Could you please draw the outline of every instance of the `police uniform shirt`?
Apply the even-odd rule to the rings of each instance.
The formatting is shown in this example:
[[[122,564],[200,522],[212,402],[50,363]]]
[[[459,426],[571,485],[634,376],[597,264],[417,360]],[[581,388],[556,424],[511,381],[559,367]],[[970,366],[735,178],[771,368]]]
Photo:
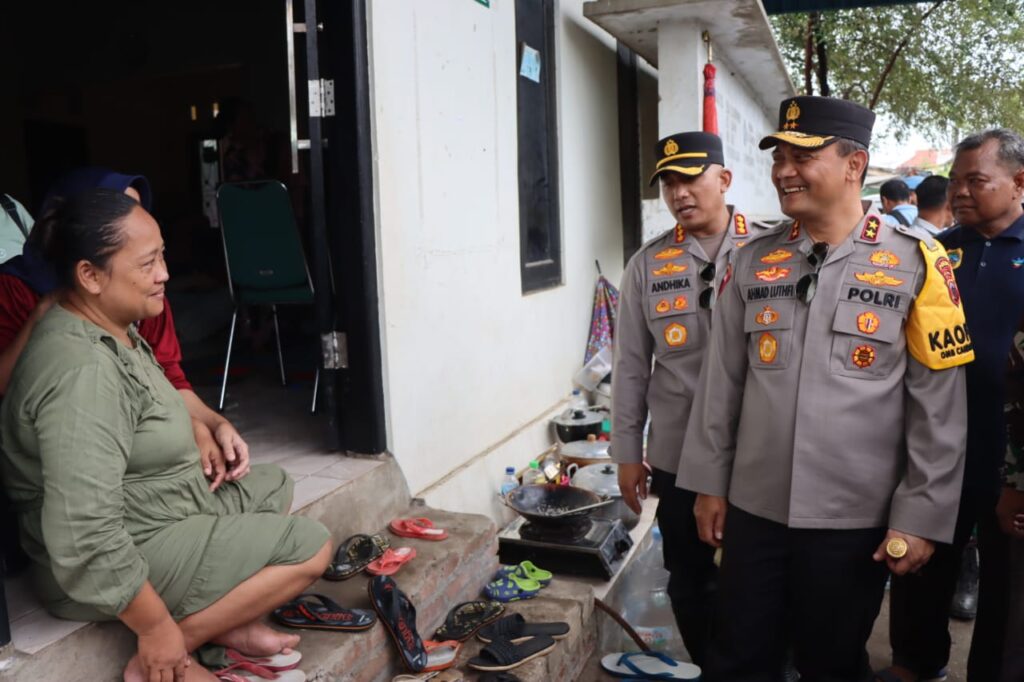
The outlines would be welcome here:
[[[796,528],[854,529],[886,526],[938,541],[951,541],[959,503],[965,435],[965,392],[961,364],[971,359],[970,345],[950,264],[938,242],[902,226],[890,227],[869,213],[843,243],[832,247],[819,271],[816,293],[808,305],[797,298],[797,282],[815,269],[807,259],[813,244],[797,222],[788,222],[756,238],[736,255],[731,279],[719,297],[705,370],[690,419],[677,485],[706,495],[727,496],[732,504],[752,514]]]
[[[732,209],[727,234],[715,259],[715,281],[706,283],[702,278],[710,261],[697,239],[679,226],[648,242],[629,261],[623,275],[616,329],[612,390],[612,433],[610,454],[617,463],[638,463],[644,458],[643,435],[649,412],[650,420],[646,455],[650,465],[674,474],[677,468],[688,416],[710,331],[712,310],[699,306],[700,295],[708,288],[716,289],[725,276],[732,252],[749,239],[753,229],[742,214]]]
[[[961,294],[977,360],[966,370],[968,431],[965,487],[996,495],[999,491],[998,472],[1005,446],[1006,428],[1003,412],[1005,389],[1006,349],[1011,346],[1019,319],[1024,315],[1024,216],[991,240],[975,230],[958,226],[943,233],[939,238],[947,248]]]

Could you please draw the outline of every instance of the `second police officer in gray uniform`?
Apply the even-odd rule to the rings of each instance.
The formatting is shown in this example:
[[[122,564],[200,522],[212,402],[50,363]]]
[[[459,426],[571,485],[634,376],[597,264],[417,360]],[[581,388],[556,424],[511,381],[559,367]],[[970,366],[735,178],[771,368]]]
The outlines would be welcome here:
[[[674,486],[689,411],[710,334],[711,310],[732,253],[750,237],[750,227],[742,214],[726,204],[725,195],[731,183],[731,172],[725,168],[721,139],[703,131],[674,134],[658,141],[652,184],[660,179],[663,199],[678,225],[643,246],[629,261],[623,276],[615,342],[611,455],[619,465],[620,486],[627,504],[639,511],[638,494],[645,497],[647,473],[643,466],[643,432],[650,414],[647,460],[653,469],[653,492],[660,497],[657,515],[662,533],[665,565],[670,573],[668,592],[679,629],[694,663],[703,664],[715,581],[714,550],[699,541],[692,513],[695,495]]]
[[[929,558],[935,542],[950,542],[957,515],[966,434],[964,376],[958,366],[973,358],[951,265],[940,243],[905,226],[887,227],[878,215],[863,213],[860,197],[874,115],[859,105],[829,98],[797,97],[781,102],[779,131],[761,140],[762,149],[773,147],[772,180],[789,221],[754,238],[735,258],[731,278],[720,294],[705,368],[692,412],[679,469],[679,486],[699,492],[695,509],[701,539],[723,548],[713,642],[705,669],[708,682],[775,680],[790,646],[800,675],[807,680],[863,680],[871,677],[865,646],[882,601],[887,568],[897,574],[918,570]]]

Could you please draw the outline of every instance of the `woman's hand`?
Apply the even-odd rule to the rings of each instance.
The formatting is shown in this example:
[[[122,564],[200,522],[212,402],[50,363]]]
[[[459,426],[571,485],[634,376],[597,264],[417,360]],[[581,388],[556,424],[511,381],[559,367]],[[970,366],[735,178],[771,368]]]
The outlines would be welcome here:
[[[249,452],[247,444],[229,421],[225,420],[216,427],[214,438],[222,450],[228,471],[226,478],[230,481],[237,481],[244,477],[250,470]]]
[[[182,631],[169,615],[150,630],[138,633],[138,655],[143,671],[144,679],[148,682],[184,682],[187,667],[191,664]]]
[[[196,442],[199,449],[203,473],[210,482],[209,491],[214,492],[224,482],[227,472],[227,468],[224,455],[213,434],[207,426],[197,419],[191,419]]]

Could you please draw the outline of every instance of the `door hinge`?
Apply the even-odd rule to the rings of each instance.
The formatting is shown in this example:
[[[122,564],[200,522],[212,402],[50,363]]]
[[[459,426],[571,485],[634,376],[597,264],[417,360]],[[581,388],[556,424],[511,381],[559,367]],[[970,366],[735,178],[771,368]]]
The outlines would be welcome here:
[[[334,83],[332,79],[315,79],[308,81],[309,111],[309,117],[330,117],[335,115]]]
[[[335,331],[321,335],[322,355],[324,369],[348,369],[347,335],[343,332]]]

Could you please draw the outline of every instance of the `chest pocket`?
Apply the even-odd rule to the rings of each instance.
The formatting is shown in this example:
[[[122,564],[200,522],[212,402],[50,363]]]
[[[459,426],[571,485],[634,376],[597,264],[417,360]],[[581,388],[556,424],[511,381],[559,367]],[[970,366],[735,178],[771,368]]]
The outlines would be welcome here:
[[[767,370],[784,369],[788,366],[793,340],[793,329],[797,301],[791,298],[762,301],[750,301],[745,306],[744,331],[748,337],[748,359],[751,367]]]
[[[655,341],[655,354],[660,357],[670,354],[699,351],[704,343],[699,314],[699,289],[694,283],[700,281],[697,272],[700,264],[680,247],[669,247],[647,258],[647,288],[646,313],[649,329]]]
[[[905,353],[904,332],[905,319],[911,303],[915,273],[899,270],[881,270],[870,265],[851,263],[845,277],[833,324],[833,334],[830,365],[832,374],[870,380],[882,379],[890,375]]]
[[[655,340],[656,355],[661,356],[673,353],[700,351],[704,342],[695,294],[691,291],[684,293],[678,293],[662,298],[652,297],[648,303],[649,307],[648,327]],[[665,300],[670,308],[665,310]]]

